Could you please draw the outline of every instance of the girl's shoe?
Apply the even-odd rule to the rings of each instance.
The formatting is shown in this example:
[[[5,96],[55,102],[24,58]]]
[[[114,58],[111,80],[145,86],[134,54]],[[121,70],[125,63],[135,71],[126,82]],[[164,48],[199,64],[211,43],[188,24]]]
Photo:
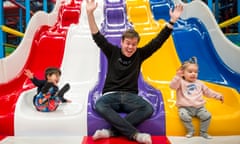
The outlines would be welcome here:
[[[212,139],[212,136],[208,135],[208,133],[200,133],[200,136],[206,139]]]
[[[193,137],[194,133],[195,132],[188,132],[186,135],[187,138],[189,138]]]

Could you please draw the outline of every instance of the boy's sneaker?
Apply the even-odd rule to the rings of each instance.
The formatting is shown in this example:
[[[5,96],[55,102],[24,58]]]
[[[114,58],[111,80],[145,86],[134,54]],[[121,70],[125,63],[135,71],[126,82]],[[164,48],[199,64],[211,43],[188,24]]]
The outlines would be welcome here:
[[[200,136],[206,139],[212,139],[212,136],[208,135],[208,133],[200,133]]]
[[[68,101],[64,98],[64,94],[70,89],[70,85],[67,83],[57,92],[56,96],[57,95],[63,103],[66,102]]]
[[[193,137],[194,133],[195,132],[189,132],[185,135],[188,139],[189,138]]]
[[[60,97],[63,97],[66,92],[70,89],[70,85],[67,83],[58,91],[57,95]]]

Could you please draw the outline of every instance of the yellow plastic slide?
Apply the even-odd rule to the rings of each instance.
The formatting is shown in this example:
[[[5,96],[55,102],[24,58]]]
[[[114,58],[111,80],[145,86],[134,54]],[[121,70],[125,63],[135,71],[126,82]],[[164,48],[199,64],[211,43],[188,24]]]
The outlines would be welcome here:
[[[143,63],[142,68],[142,73],[145,80],[151,85],[162,92],[165,107],[166,121],[166,134],[172,136],[180,136],[185,134],[184,128],[178,116],[177,109],[175,105],[176,101],[175,91],[171,90],[169,87],[169,83],[175,74],[180,65],[180,61],[177,53],[175,49],[174,42],[171,36],[158,51]],[[209,129],[209,134],[214,135],[240,135],[240,97],[239,93],[235,90],[231,88],[223,86],[205,82],[208,87],[223,94],[225,102],[223,103],[214,99],[207,99],[206,108],[211,112],[212,116],[212,120]],[[141,38],[139,45],[140,46],[145,44],[149,41],[162,29],[166,22],[161,20],[162,21],[154,21],[151,12],[149,2],[145,0],[126,0],[127,10],[128,19],[133,25],[136,31],[140,32]],[[196,134],[198,134],[199,127],[199,123],[198,119],[193,119],[193,123],[195,127]]]

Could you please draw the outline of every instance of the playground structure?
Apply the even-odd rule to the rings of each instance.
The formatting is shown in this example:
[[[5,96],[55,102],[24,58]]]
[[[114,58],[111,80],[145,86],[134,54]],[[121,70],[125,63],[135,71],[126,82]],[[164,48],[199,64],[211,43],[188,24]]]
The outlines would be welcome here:
[[[31,17],[36,11],[41,10],[47,12],[51,11],[52,7],[54,6],[55,2],[54,0],[48,0],[34,1],[26,0],[28,1],[22,0],[3,0],[0,5],[0,12],[1,10],[0,17],[1,17],[0,22],[0,39],[1,37],[0,43],[4,43],[0,47],[0,56],[1,58],[7,56],[13,52],[21,41],[26,28],[29,21]]]
[[[0,58],[7,56],[13,52],[17,47],[17,45],[21,42],[23,34],[29,21],[31,17],[36,11],[41,10],[47,12],[51,11],[55,4],[55,0],[28,1],[22,0],[4,0],[4,4],[4,5],[0,5],[0,11],[2,11],[0,17],[5,18],[0,20],[1,29],[0,30],[0,43],[3,43],[3,45],[0,45]],[[238,23],[240,19],[238,15],[239,15],[240,11],[240,4],[239,0],[236,1],[232,0],[203,0],[208,6],[214,15],[216,20],[219,24],[220,27],[227,37],[233,42],[238,45],[240,45],[240,35],[239,37],[240,25]],[[186,3],[189,3],[193,0],[182,0]],[[5,4],[6,3],[11,3],[9,4]]]
[[[104,57],[92,40],[88,27],[86,15],[84,8],[84,2],[80,0],[73,0],[64,2],[57,1],[55,8],[51,13],[37,12],[31,19],[21,42],[17,49],[12,54],[5,58],[0,59],[0,105],[4,107],[0,112],[1,116],[0,123],[1,127],[0,131],[1,135],[29,136],[30,135],[91,135],[98,128],[105,128],[109,126],[106,122],[95,113],[93,105],[97,97],[101,96],[101,89],[104,79],[104,75],[106,71],[106,62]],[[194,55],[199,58],[200,72],[199,78],[202,80],[211,88],[222,93],[226,99],[224,104],[208,99],[207,106],[213,116],[212,122],[208,132],[213,135],[240,135],[240,128],[237,124],[240,119],[239,109],[240,107],[240,74],[239,57],[240,49],[227,39],[218,26],[213,15],[209,9],[203,2],[196,0],[188,4],[184,4],[184,12],[179,21],[175,24],[173,34],[158,52],[157,52],[142,65],[142,72],[139,78],[140,94],[151,102],[155,110],[155,114],[138,128],[154,135],[184,135],[184,130],[177,116],[177,110],[175,106],[175,93],[169,87],[169,82],[175,74],[176,70],[183,61]],[[157,34],[158,31],[162,29],[165,23],[169,18],[168,14],[169,8],[174,7],[174,2],[166,0],[161,2],[153,0],[148,1],[142,0],[137,1],[127,0],[105,0],[99,1],[99,6],[96,13],[97,22],[99,27],[108,39],[115,44],[119,44],[121,32],[128,28],[135,28],[141,35],[140,47]],[[38,113],[33,107],[32,102],[32,98],[36,90],[29,80],[24,76],[23,71],[26,68],[31,69],[37,77],[42,78],[43,72],[47,66],[55,66],[60,68],[63,72],[60,85],[66,82],[71,83],[71,89],[67,96],[74,101],[70,104],[62,105],[59,110],[53,113]],[[198,121],[194,119],[194,125],[197,126]],[[38,121],[43,125],[37,125]],[[179,1],[175,1],[175,3],[182,3]],[[62,126],[66,124],[68,128]],[[202,11],[207,13],[198,13]]]

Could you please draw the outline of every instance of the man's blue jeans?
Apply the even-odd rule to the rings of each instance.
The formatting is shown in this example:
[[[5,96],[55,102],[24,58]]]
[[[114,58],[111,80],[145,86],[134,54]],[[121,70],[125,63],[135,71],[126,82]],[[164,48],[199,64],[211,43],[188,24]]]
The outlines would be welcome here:
[[[109,122],[113,129],[117,131],[119,133],[123,135],[128,137],[129,139],[133,139],[133,137],[138,131],[135,126],[139,125],[141,123],[152,115],[153,111],[153,107],[145,100],[140,96],[136,94],[127,92],[120,92],[116,91],[118,92],[110,92],[106,93],[101,97],[97,100],[96,105],[95,107],[97,112],[108,122]],[[123,118],[118,114],[121,113],[126,113],[126,116]]]

